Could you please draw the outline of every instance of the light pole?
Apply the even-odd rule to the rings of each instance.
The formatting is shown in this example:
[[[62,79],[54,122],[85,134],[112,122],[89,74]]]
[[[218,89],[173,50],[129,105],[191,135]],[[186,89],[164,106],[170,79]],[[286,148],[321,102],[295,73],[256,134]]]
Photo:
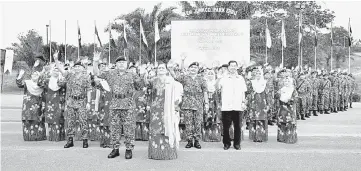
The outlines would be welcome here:
[[[46,31],[47,41],[47,45],[49,45],[48,40],[48,31],[49,25],[46,25]]]
[[[305,4],[301,3],[299,3],[295,5],[295,7],[298,11],[299,9],[299,16],[298,14],[299,24],[299,36],[301,33],[301,29],[302,23],[300,22],[302,18],[302,10],[305,9]],[[302,68],[302,51],[301,47],[302,43],[302,38],[300,43],[299,41],[299,51],[298,66]]]

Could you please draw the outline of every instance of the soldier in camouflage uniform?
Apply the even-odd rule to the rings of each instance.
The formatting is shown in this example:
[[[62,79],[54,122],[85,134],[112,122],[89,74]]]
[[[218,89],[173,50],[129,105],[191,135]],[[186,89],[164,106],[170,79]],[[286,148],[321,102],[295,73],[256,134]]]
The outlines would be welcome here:
[[[345,97],[344,110],[346,111],[348,109],[348,105],[350,100],[351,90],[351,81],[350,77],[349,77],[347,72],[346,71],[343,73],[346,81],[345,90]]]
[[[132,159],[132,150],[134,149],[135,131],[135,118],[133,110],[135,109],[135,102],[133,97],[136,90],[140,90],[144,87],[144,83],[142,79],[136,74],[127,71],[128,63],[125,58],[121,56],[115,60],[116,68],[108,72],[104,72],[100,74],[99,79],[96,78],[95,81],[96,85],[105,88],[103,84],[99,84],[100,81],[105,81],[109,84],[111,97],[110,102],[110,114],[111,120],[110,124],[111,136],[111,141],[113,146],[113,150],[108,156],[108,158],[113,158],[119,156],[119,148],[121,139],[122,129],[123,128],[125,139],[125,144],[126,148],[125,157],[127,159]],[[94,59],[95,61],[98,59]]]
[[[339,79],[336,72],[335,71],[331,71],[331,73],[329,74],[331,74],[329,78],[331,83],[330,96],[330,109],[332,113],[339,113],[337,112],[338,96],[338,91]]]
[[[329,111],[329,104],[330,100],[329,96],[330,92],[331,84],[330,80],[328,79],[328,75],[326,71],[323,71],[322,75],[322,79],[320,83],[319,100],[319,109],[321,114],[323,114],[323,111],[326,114],[330,114]]]
[[[311,110],[310,112],[312,101],[312,86],[311,75],[310,70],[309,70],[304,71],[306,72],[306,78],[305,78],[307,82],[306,83],[308,92],[307,95],[306,109],[305,116],[306,118],[310,118],[311,114]]]
[[[311,74],[310,80],[311,90],[310,88],[311,97],[310,99],[311,101],[309,105],[310,105],[310,112],[311,114],[312,112],[313,116],[318,116],[316,112],[318,107],[317,108],[318,94],[319,81],[317,77],[317,71],[312,71]]]
[[[339,101],[338,108],[339,106],[339,111],[344,111],[345,101],[346,84],[346,79],[344,75],[342,74],[344,73],[339,73],[339,80],[340,78],[339,87]]]
[[[65,78],[59,81],[59,85],[62,86],[66,85],[66,107],[67,111],[65,116],[66,126],[66,131],[68,138],[68,140],[64,147],[65,148],[69,148],[74,146],[73,141],[76,129],[76,122],[79,122],[81,128],[83,143],[83,148],[88,148],[88,138],[89,130],[87,122],[88,116],[87,112],[90,108],[90,98],[88,93],[91,87],[90,75],[88,75],[87,70],[87,58],[82,56],[82,60],[75,63],[73,68],[69,71],[65,71],[60,65],[58,58],[58,52],[56,52],[53,57],[55,61],[57,67],[64,77]]]
[[[352,108],[353,96],[356,89],[357,85],[355,81],[355,79],[351,73],[349,75],[351,81],[349,82],[351,82],[350,93],[350,97],[349,104],[350,108]]]
[[[308,93],[309,89],[308,82],[306,78],[306,72],[301,72],[298,79],[297,80],[296,89],[299,95],[299,98],[297,104],[297,118],[301,118],[301,120],[306,120],[305,118],[306,112],[308,108],[307,107],[307,100],[309,92]]]

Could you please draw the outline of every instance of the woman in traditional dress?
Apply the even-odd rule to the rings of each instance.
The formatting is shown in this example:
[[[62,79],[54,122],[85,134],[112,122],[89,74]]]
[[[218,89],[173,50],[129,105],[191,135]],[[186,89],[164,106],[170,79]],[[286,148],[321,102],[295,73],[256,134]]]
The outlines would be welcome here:
[[[65,104],[65,87],[58,87],[58,82],[60,75],[58,68],[53,68],[50,72],[49,77],[43,76],[39,78],[38,85],[42,88],[44,88],[44,100],[45,104],[44,107],[44,111],[45,121],[47,125],[48,139],[50,141],[61,141],[65,140],[64,119],[64,115],[63,115]]]
[[[280,80],[282,87],[277,91],[276,95],[276,99],[280,102],[278,103],[280,104],[277,116],[277,122],[278,128],[277,141],[285,143],[292,144],[297,142],[297,119],[296,112],[295,108],[296,108],[295,100],[298,96],[291,75],[291,73],[287,73],[289,74],[284,78]]]
[[[250,119],[249,138],[255,142],[264,142],[268,141],[268,129],[267,112],[269,108],[265,89],[267,84],[267,82],[263,77],[263,73],[261,68],[257,67],[256,67],[252,69],[253,77],[250,82],[251,82],[249,98],[249,115]]]
[[[220,120],[219,116],[220,116],[218,109],[217,111],[216,100],[217,96],[216,95],[216,76],[215,72],[211,69],[207,69],[206,71],[205,69],[205,78],[207,82],[208,91],[209,107],[208,113],[205,112],[204,124],[202,134],[203,132],[203,138],[202,138],[204,142],[220,142],[221,140],[221,133]]]
[[[16,80],[16,84],[17,84],[19,88],[24,88],[24,94],[22,112],[23,137],[25,141],[37,141],[46,140],[46,132],[44,120],[41,109],[42,109],[42,104],[43,100],[42,96],[43,92],[43,88],[39,87],[37,83],[40,75],[40,73],[36,71],[31,74],[31,80],[24,80],[24,75],[25,71],[21,70]]]
[[[181,99],[181,95],[182,91],[180,83],[176,82],[172,77],[166,75],[167,73],[167,69],[165,64],[159,64],[157,70],[157,76],[153,79],[149,81],[146,80],[150,89],[152,90],[150,96],[151,100],[150,111],[150,124],[149,126],[150,132],[148,154],[149,159],[162,160],[171,160],[177,158],[177,150],[179,146],[180,137],[178,123],[179,125],[179,114],[176,110],[179,103]]]

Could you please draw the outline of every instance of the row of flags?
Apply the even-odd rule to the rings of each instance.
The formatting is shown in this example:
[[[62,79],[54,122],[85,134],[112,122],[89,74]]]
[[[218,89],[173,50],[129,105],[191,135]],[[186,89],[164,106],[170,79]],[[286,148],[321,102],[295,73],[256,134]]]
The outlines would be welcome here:
[[[143,26],[141,20],[139,21],[140,25],[140,28],[141,38],[146,46],[148,47],[148,45],[147,40],[145,35]],[[155,24],[155,44],[159,39],[160,41],[160,37],[158,25],[158,21],[156,19],[154,26]],[[123,41],[125,42],[125,46],[127,46],[128,41],[127,39],[126,26],[124,22],[123,26],[124,30],[123,31]],[[111,46],[116,46],[114,39],[111,32],[111,26],[109,26],[109,37]],[[94,34],[96,35],[98,42],[101,48],[102,47],[103,47],[101,40],[99,36],[98,30],[96,25],[95,24],[95,29]],[[81,47],[81,33],[80,28],[78,23],[78,45],[80,49]]]
[[[266,36],[266,46],[269,48],[273,47],[272,46],[272,40],[268,26],[267,21],[266,22],[266,28],[265,32]],[[284,22],[282,19],[282,26],[281,35],[282,47],[286,48],[287,47],[286,42],[286,36]],[[299,30],[298,43],[301,44],[303,36],[302,30],[302,15],[299,20]],[[349,20],[348,29],[348,46],[350,47],[352,44],[352,31],[350,22],[350,18]],[[317,32],[316,18],[315,17],[314,30],[314,46],[316,46],[318,45]],[[333,27],[331,22],[331,47],[333,44]]]

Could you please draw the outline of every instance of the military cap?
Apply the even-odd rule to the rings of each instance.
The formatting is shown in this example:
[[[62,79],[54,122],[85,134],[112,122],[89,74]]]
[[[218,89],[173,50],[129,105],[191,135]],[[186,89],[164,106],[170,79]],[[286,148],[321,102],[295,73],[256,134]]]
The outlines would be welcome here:
[[[116,62],[122,61],[126,61],[126,58],[123,56],[118,57],[115,61]]]
[[[199,67],[199,63],[198,62],[194,62],[190,64],[189,67],[194,66],[192,65],[197,65],[195,66]]]
[[[78,62],[74,63],[74,67],[77,65],[83,66],[84,67],[81,62],[82,61],[76,61]]]

